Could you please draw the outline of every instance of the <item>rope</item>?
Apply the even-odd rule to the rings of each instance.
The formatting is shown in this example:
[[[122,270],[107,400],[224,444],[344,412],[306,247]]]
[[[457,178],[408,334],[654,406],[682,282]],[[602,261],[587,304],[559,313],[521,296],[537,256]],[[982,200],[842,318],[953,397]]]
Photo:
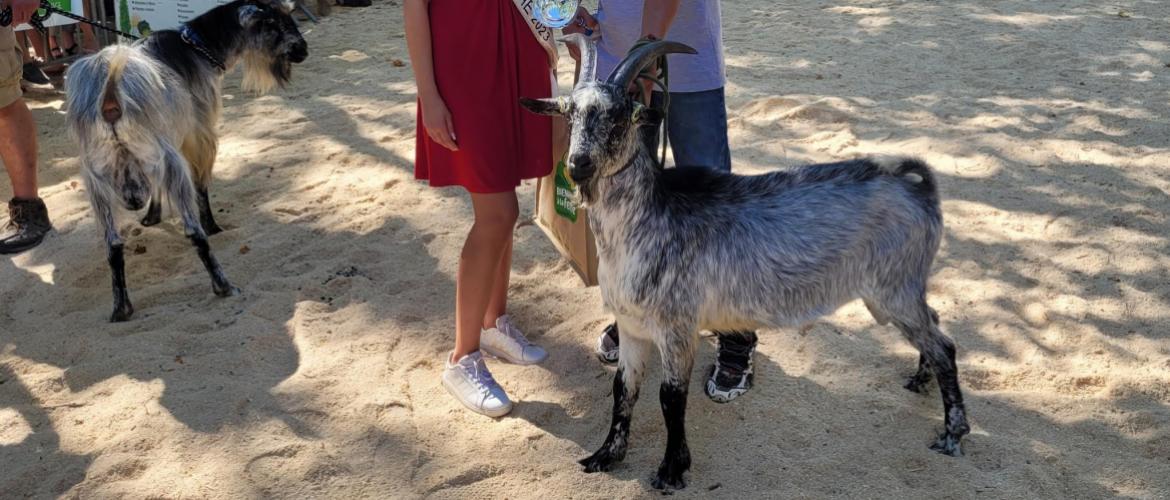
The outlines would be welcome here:
[[[41,0],[40,7],[45,13],[40,13],[34,14],[29,24],[40,32],[45,34],[46,28],[43,24],[52,14],[56,14],[132,40],[138,40],[138,37],[104,25],[104,23],[98,22],[76,14],[59,9],[54,6],[47,0]],[[9,6],[0,12],[0,28],[12,25],[12,8]]]
[[[658,58],[658,75],[650,75],[646,73],[640,73],[635,79],[636,83],[646,79],[651,82],[652,86],[657,85],[662,91],[663,97],[662,140],[660,158],[658,162],[659,168],[665,168],[666,157],[669,140],[669,122],[668,118],[670,106],[669,77],[669,70],[667,61],[667,57],[664,55]],[[658,40],[644,38],[639,40],[631,47],[630,53],[640,47]]]

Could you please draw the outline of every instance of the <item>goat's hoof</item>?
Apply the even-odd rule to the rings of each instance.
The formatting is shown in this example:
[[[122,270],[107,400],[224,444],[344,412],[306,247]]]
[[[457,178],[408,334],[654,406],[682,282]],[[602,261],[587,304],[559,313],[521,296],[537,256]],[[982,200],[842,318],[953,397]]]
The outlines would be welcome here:
[[[669,494],[686,488],[686,482],[681,471],[676,474],[666,473],[660,469],[658,473],[651,481],[651,486],[655,489],[660,490],[665,494]]]
[[[929,380],[922,380],[915,376],[910,376],[903,386],[905,389],[918,394],[926,394],[930,391],[927,386],[929,384]]]
[[[672,458],[665,459],[660,465],[656,475],[651,483],[654,488],[660,490],[668,494],[674,491],[683,489],[687,486],[683,475],[690,468],[691,462],[689,451],[685,446],[677,455]]]
[[[214,223],[208,224],[202,224],[204,231],[207,236],[210,236],[221,233],[224,231],[218,224]]]
[[[622,457],[616,456],[608,451],[608,446],[603,446],[602,450],[600,450],[587,458],[579,460],[578,463],[584,467],[584,473],[592,473],[609,471],[616,462],[620,461]]]
[[[145,227],[150,227],[159,224],[161,221],[161,217],[156,215],[148,214],[140,220],[140,224]]]
[[[132,306],[127,304],[123,307],[116,307],[110,318],[110,323],[115,323],[128,321],[132,316],[134,311]]]
[[[962,436],[953,434],[949,432],[943,432],[938,438],[935,443],[930,446],[930,449],[939,453],[953,457],[962,457],[961,442]]]
[[[215,287],[213,291],[214,291],[215,295],[221,297],[228,297],[238,295],[242,293],[240,289],[231,285],[227,285],[223,287]]]

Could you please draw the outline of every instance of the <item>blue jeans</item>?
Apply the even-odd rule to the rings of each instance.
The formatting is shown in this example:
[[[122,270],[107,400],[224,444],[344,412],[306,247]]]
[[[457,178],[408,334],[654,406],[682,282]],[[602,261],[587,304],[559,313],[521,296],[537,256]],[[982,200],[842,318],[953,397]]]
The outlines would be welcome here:
[[[714,90],[695,92],[670,92],[670,106],[667,118],[669,141],[676,166],[701,166],[731,172],[731,164],[727,128],[727,115],[723,87]],[[659,146],[660,126],[644,128],[644,140],[654,156],[659,157]],[[661,108],[663,96],[661,92],[655,92],[652,98],[652,106]]]

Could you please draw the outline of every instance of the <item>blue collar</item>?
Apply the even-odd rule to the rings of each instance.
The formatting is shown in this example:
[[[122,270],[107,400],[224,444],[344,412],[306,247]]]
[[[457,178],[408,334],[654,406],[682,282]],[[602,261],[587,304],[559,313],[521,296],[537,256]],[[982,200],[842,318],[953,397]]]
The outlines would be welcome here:
[[[214,66],[221,71],[226,71],[226,65],[213,55],[203,42],[200,36],[188,24],[182,24],[179,30],[180,35],[182,40],[198,52]]]

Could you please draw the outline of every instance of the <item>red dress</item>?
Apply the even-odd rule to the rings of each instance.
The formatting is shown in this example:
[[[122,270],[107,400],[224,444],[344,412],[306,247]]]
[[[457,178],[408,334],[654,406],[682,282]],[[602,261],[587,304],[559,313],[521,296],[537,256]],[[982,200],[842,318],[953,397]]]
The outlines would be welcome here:
[[[428,180],[432,187],[459,185],[474,193],[499,193],[515,190],[521,180],[546,176],[552,169],[551,119],[525,111],[519,104],[519,97],[544,98],[552,95],[547,53],[537,40],[511,0],[430,0],[429,8],[434,75],[439,92],[452,116],[458,151],[451,151],[430,139],[423,124],[420,100],[416,129],[415,178]]]

